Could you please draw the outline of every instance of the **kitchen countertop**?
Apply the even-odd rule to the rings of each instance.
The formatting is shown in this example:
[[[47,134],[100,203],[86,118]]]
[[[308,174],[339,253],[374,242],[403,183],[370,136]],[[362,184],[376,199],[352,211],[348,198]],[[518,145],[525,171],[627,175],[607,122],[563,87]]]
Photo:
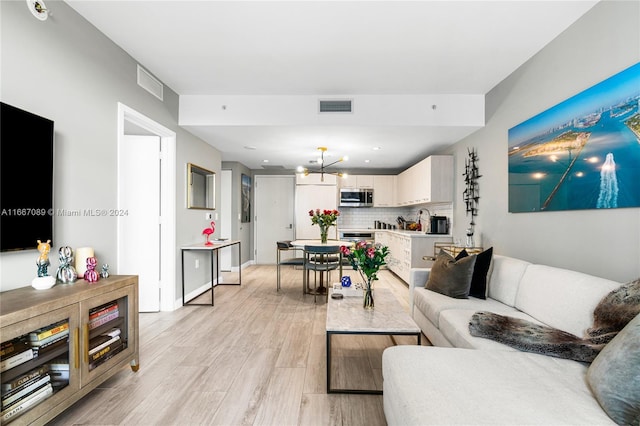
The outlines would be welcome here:
[[[339,232],[386,232],[403,235],[414,237],[422,237],[427,238],[440,237],[438,238],[447,237],[452,237],[452,234],[427,234],[422,231],[414,231],[394,229],[385,229],[363,228],[338,228]]]

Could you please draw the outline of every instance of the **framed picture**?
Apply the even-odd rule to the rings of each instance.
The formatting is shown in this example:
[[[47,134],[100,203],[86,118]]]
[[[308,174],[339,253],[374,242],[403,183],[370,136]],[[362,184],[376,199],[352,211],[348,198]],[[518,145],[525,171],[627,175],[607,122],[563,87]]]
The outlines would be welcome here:
[[[510,129],[508,135],[509,212],[528,212],[635,207],[640,207],[640,62],[520,124]]]
[[[251,177],[243,174],[241,176],[241,222],[246,223],[251,222]]]

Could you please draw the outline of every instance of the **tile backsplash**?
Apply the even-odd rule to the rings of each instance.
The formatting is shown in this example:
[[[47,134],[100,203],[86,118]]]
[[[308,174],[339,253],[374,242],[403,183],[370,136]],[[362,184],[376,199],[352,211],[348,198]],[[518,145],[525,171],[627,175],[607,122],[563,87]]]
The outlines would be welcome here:
[[[397,217],[401,216],[408,221],[418,221],[420,216],[418,212],[423,211],[421,218],[424,227],[429,217],[429,211],[431,215],[436,215],[452,217],[452,208],[451,204],[445,204],[443,205],[419,205],[403,207],[381,207],[361,208],[345,207],[339,208],[340,214],[338,221],[338,229],[373,229],[375,221],[391,224],[397,224]]]

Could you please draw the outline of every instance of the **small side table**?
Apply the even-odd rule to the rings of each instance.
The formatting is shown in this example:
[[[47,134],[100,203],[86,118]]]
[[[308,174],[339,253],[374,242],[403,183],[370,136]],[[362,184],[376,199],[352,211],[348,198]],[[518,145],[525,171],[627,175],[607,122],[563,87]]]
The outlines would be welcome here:
[[[238,273],[238,283],[220,283],[219,280],[220,275],[219,266],[219,250],[226,247],[237,245],[238,251],[238,259],[241,259],[241,243],[238,239],[234,241],[217,241],[208,246],[204,244],[198,244],[183,246],[181,248],[182,272],[182,286],[183,306],[190,305],[209,305],[208,303],[190,303],[190,301],[195,299],[207,291],[211,291],[211,301],[210,305],[214,306],[214,287],[217,285],[241,285],[241,265],[239,266]],[[187,301],[185,297],[184,257],[185,251],[194,251],[192,250],[203,251],[207,251],[210,253],[211,281],[211,288],[193,297]]]
[[[437,242],[434,245],[434,256],[424,256],[422,260],[427,260],[434,261],[440,251],[443,250],[452,256],[455,257],[464,250],[470,255],[474,254],[478,254],[484,251],[483,247],[466,247],[449,243]]]

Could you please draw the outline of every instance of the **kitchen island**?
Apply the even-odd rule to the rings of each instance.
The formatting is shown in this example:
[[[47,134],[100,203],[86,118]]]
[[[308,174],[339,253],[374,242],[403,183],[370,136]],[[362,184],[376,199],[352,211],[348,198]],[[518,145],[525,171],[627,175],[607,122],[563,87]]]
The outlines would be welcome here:
[[[387,260],[387,267],[408,284],[411,268],[430,267],[434,261],[424,259],[435,256],[434,247],[435,243],[452,243],[453,240],[451,235],[439,234],[426,234],[420,231],[392,230],[375,230],[375,242],[389,247],[390,254]]]

